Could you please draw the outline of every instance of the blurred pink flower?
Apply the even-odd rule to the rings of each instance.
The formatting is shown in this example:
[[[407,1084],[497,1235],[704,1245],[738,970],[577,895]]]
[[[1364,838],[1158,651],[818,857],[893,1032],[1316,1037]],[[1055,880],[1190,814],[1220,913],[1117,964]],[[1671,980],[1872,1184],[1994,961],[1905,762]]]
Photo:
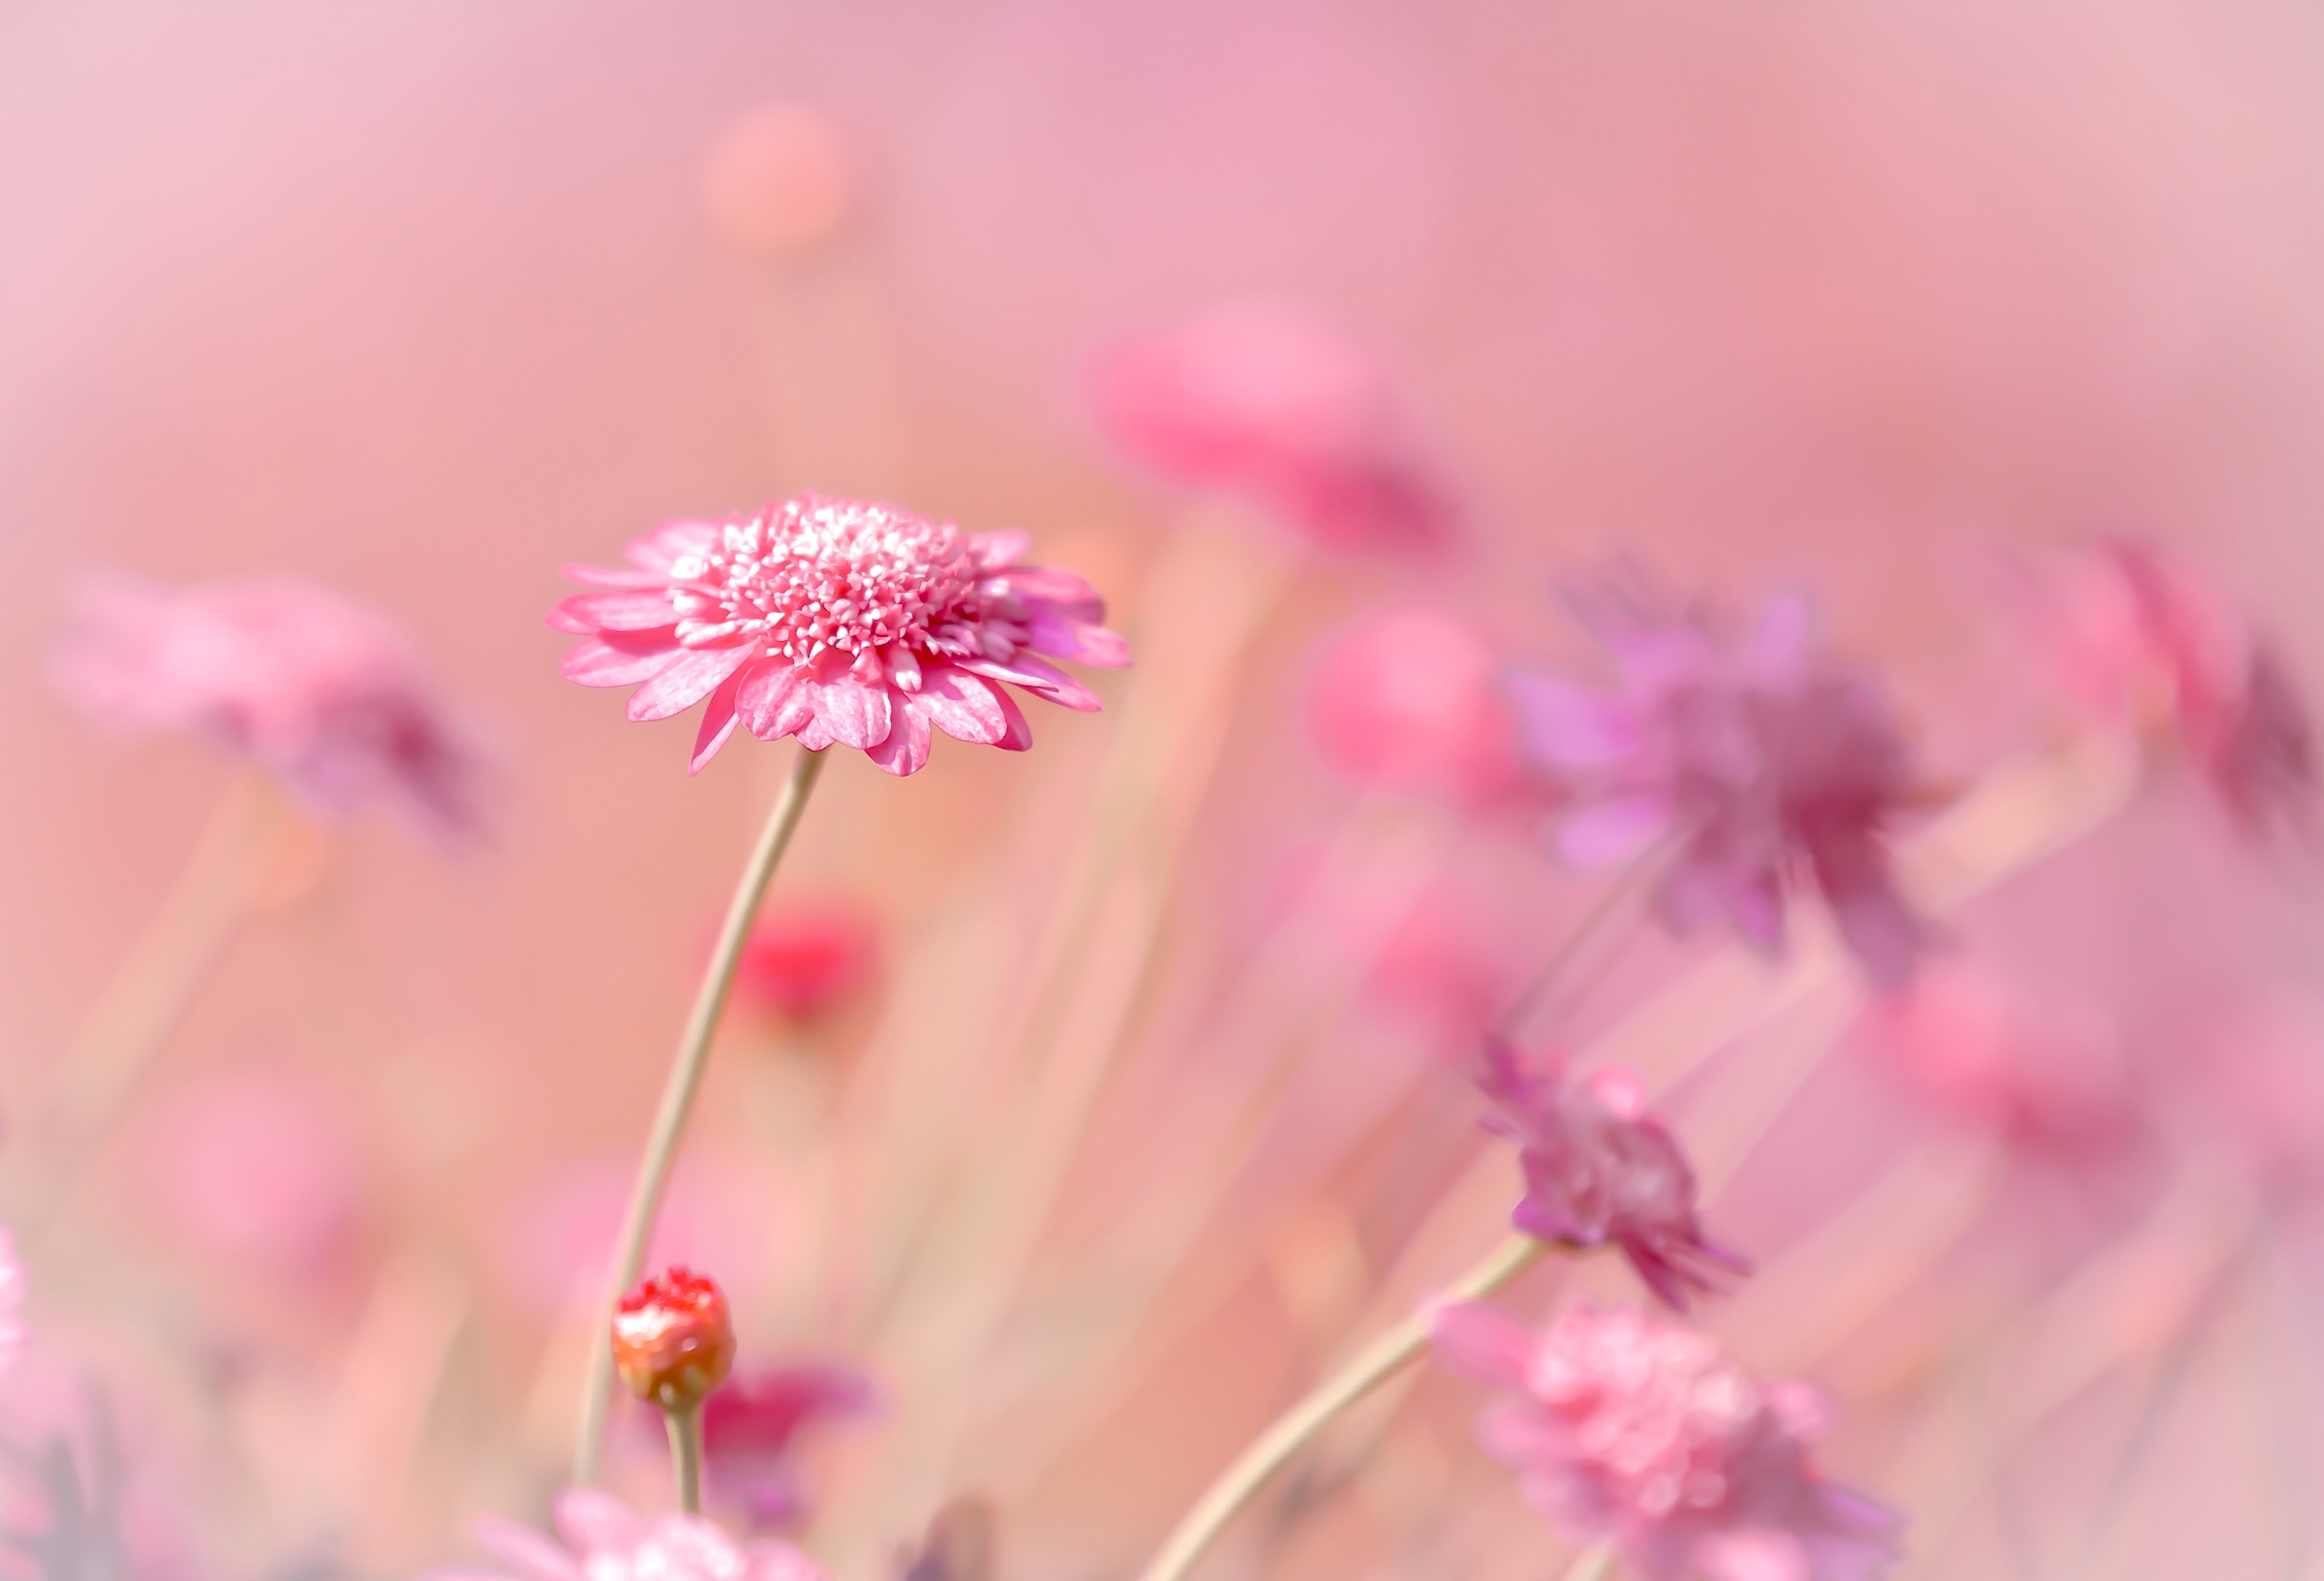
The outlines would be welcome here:
[[[1424,550],[1443,547],[1457,527],[1452,493],[1428,465],[1388,378],[1358,346],[1309,309],[1282,304],[1243,303],[1213,307],[1147,331],[1123,335],[1098,350],[1083,372],[1083,397],[1105,437],[1132,461],[1178,486],[1228,491],[1250,497],[1321,547],[1331,550]]]
[[[1576,1306],[1538,1335],[1489,1304],[1464,1302],[1440,1309],[1432,1325],[1437,1354],[1448,1369],[1515,1396],[1486,1412],[1479,1436],[1488,1454],[1520,1470],[1526,1500],[1582,1540],[1611,1540],[1627,1566],[1652,1581],[1866,1581],[1885,1570],[1898,1552],[1899,1517],[1858,1493],[1822,1481],[1808,1462],[1807,1444],[1822,1430],[1825,1408],[1816,1390],[1795,1383],[1758,1383],[1705,1336],[1643,1311]]]
[[[756,1528],[781,1527],[803,1520],[810,1505],[795,1469],[795,1441],[805,1431],[820,1423],[864,1417],[878,1410],[880,1398],[876,1383],[864,1372],[835,1363],[799,1363],[736,1377],[705,1401],[703,1411],[707,1475],[715,1495],[742,1504]]]
[[[28,1343],[29,1330],[21,1312],[27,1293],[27,1279],[24,1267],[16,1252],[13,1236],[4,1229],[0,1229],[0,1373],[13,1369],[21,1358]]]
[[[1514,727],[1492,648],[1478,631],[1451,618],[1415,609],[1374,614],[1342,633],[1320,653],[1307,696],[1310,725],[1331,765],[1358,781],[1391,788],[1437,791],[1471,801],[1490,797],[1515,782]]]
[[[568,576],[602,590],[566,598],[548,618],[551,627],[583,636],[560,666],[566,679],[596,687],[642,684],[627,709],[632,720],[663,719],[708,698],[690,768],[698,773],[741,722],[765,741],[795,734],[806,747],[857,746],[892,775],[911,775],[927,762],[933,727],[963,741],[1023,750],[1031,732],[1002,682],[1076,710],[1096,711],[1097,696],[1038,654],[1112,668],[1129,663],[1127,643],[1103,625],[1104,602],[1077,575],[1021,563],[1028,539],[1017,532],[969,534],[889,506],[804,494],[753,515],[722,522],[674,521],[627,546],[630,568],[566,567]]]
[[[748,941],[738,963],[736,987],[739,995],[789,1020],[809,1021],[827,1014],[863,987],[878,967],[880,935],[876,920],[861,906],[838,900],[810,904],[794,904],[764,915]]]
[[[2218,585],[2191,562],[2143,539],[2116,538],[2070,568],[2051,608],[2046,635],[2053,663],[2070,699],[2096,714],[2174,726],[2187,753],[2240,825],[2255,834],[2313,805],[2317,783],[2311,719],[2281,660]]]
[[[344,1113],[329,1094],[308,1079],[284,1072],[251,1071],[211,1076],[173,1100],[158,1121],[145,1154],[154,1195],[173,1225],[201,1254],[295,1272],[318,1268],[354,1227],[360,1201],[359,1149]]]
[[[824,1572],[795,1547],[772,1539],[737,1544],[715,1524],[699,1515],[673,1514],[647,1521],[610,1495],[595,1488],[573,1487],[558,1495],[552,1517],[562,1544],[528,1527],[490,1517],[476,1523],[475,1537],[519,1581],[825,1581]],[[496,1572],[458,1569],[436,1571],[437,1581],[477,1581]]]
[[[1745,1260],[1706,1239],[1697,1217],[1695,1177],[1669,1132],[1644,1111],[1643,1087],[1633,1074],[1617,1068],[1602,1069],[1581,1081],[1570,1081],[1559,1060],[1535,1067],[1500,1038],[1488,1038],[1477,1081],[1495,1107],[1484,1125],[1517,1144],[1527,1191],[1511,1218],[1514,1228],[1541,1240],[1581,1250],[1618,1246],[1655,1295],[1683,1311],[1692,1292],[1717,1292],[1728,1278],[1750,1272]]]
[[[100,723],[134,731],[175,730],[205,736],[275,772],[304,805],[341,815],[373,797],[392,797],[442,833],[472,834],[479,827],[475,759],[437,702],[403,634],[386,621],[318,585],[285,575],[229,579],[173,591],[116,574],[88,579],[76,592],[73,623],[54,654],[53,673],[59,691]]]
[[[1901,733],[1880,690],[1821,650],[1805,597],[1788,593],[1767,599],[1749,630],[1730,636],[1700,611],[1678,609],[1650,589],[1624,577],[1574,592],[1572,607],[1622,671],[1618,685],[1603,692],[1539,674],[1511,677],[1526,747],[1538,761],[1569,780],[1577,804],[1557,830],[1556,849],[1577,867],[1614,864],[1673,843],[1655,899],[1665,924],[1683,933],[1722,920],[1754,946],[1772,954],[1782,945],[1787,889],[1810,882],[1821,893],[1846,942],[1877,984],[1893,988],[1908,980],[1930,935],[1893,883],[1884,838],[1891,825],[1920,799]]]

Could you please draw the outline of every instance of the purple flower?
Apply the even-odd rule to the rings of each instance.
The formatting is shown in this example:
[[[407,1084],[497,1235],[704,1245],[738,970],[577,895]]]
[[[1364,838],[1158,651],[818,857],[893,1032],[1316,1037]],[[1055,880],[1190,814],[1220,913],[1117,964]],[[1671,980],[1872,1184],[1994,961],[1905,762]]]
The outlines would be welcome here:
[[[1632,1073],[1611,1067],[1571,1082],[1560,1061],[1530,1065],[1510,1044],[1489,1039],[1478,1076],[1478,1086],[1496,1107],[1484,1122],[1488,1130],[1518,1143],[1526,1191],[1511,1219],[1515,1229],[1544,1241],[1583,1250],[1619,1246],[1650,1290],[1669,1306],[1684,1310],[1691,1292],[1716,1292],[1729,1277],[1749,1273],[1749,1262],[1705,1238],[1697,1216],[1696,1178],[1668,1131],[1643,1110],[1643,1088]]]
[[[738,1376],[705,1399],[703,1424],[709,1475],[719,1497],[736,1500],[748,1508],[753,1528],[779,1528],[795,1524],[807,1513],[809,1503],[793,1463],[794,1441],[816,1422],[865,1416],[878,1410],[881,1396],[871,1376],[840,1364],[801,1363]]]
[[[1719,921],[1770,955],[1782,948],[1788,893],[1811,884],[1826,902],[1846,942],[1878,985],[1894,988],[1908,980],[1930,933],[1895,887],[1885,841],[1891,823],[1921,799],[1901,733],[1883,697],[1867,678],[1844,666],[1817,642],[1812,609],[1797,593],[1770,597],[1747,631],[1729,634],[1700,610],[1678,608],[1631,577],[1574,592],[1574,611],[1622,672],[1617,685],[1601,691],[1539,674],[1511,678],[1529,754],[1568,782],[1575,802],[1555,836],[1558,852],[1575,866],[1595,867],[1670,846],[1654,900],[1664,924],[1684,934]]]

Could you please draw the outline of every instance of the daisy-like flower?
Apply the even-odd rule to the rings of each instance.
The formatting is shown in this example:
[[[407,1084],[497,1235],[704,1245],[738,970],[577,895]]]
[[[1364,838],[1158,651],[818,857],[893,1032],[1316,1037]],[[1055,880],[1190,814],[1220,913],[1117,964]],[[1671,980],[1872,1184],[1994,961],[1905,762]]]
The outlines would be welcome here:
[[[1897,1555],[1900,1518],[1868,1498],[1821,1479],[1808,1461],[1808,1444],[1826,1425],[1821,1396],[1804,1383],[1757,1382],[1707,1337],[1644,1311],[1577,1306],[1539,1334],[1484,1302],[1440,1309],[1432,1323],[1436,1353],[1449,1369],[1512,1395],[1480,1420],[1479,1439],[1489,1454],[1519,1471],[1526,1500],[1579,1540],[1610,1540],[1630,1568],[1649,1581],[1864,1581],[1882,1573]]]
[[[1484,1125],[1518,1145],[1526,1191],[1511,1219],[1514,1228],[1541,1240],[1584,1251],[1618,1246],[1652,1292],[1665,1302],[1683,1311],[1692,1292],[1712,1292],[1750,1269],[1745,1260],[1706,1239],[1697,1215],[1696,1178],[1668,1131],[1645,1111],[1643,1084],[1630,1072],[1609,1066],[1578,1081],[1569,1079],[1561,1061],[1533,1065],[1502,1039],[1488,1039],[1477,1078],[1480,1088],[1495,1106]]]
[[[773,1368],[736,1379],[703,1402],[703,1434],[713,1489],[745,1505],[755,1527],[791,1525],[806,1515],[810,1504],[796,1471],[794,1449],[800,1435],[820,1423],[859,1418],[878,1410],[880,1395],[872,1378],[859,1370],[835,1364],[803,1363]]]
[[[827,1581],[826,1574],[796,1547],[769,1539],[738,1544],[714,1523],[698,1515],[668,1515],[648,1521],[607,1493],[579,1486],[563,1491],[554,1504],[553,1520],[561,1543],[528,1527],[490,1517],[476,1524],[475,1539],[507,1568],[505,1572],[460,1568],[438,1570],[431,1581]]]
[[[1877,984],[1892,988],[1906,982],[1930,935],[1893,881],[1885,839],[1893,825],[1924,798],[1891,710],[1874,684],[1822,650],[1805,598],[1784,594],[1766,601],[1749,630],[1731,636],[1699,611],[1678,609],[1639,585],[1613,581],[1573,593],[1574,610],[1622,672],[1616,686],[1601,691],[1540,674],[1511,677],[1526,746],[1537,761],[1569,783],[1575,802],[1555,835],[1560,855],[1576,867],[1608,866],[1672,844],[1655,896],[1664,923],[1683,934],[1719,920],[1767,954],[1782,948],[1787,893],[1806,884],[1820,893],[1849,946]]]
[[[911,775],[927,762],[933,731],[1016,751],[1030,746],[1030,730],[1005,684],[1076,710],[1097,711],[1098,697],[1041,654],[1107,668],[1129,663],[1127,643],[1103,625],[1104,602],[1077,575],[1022,562],[1029,538],[1017,531],[973,534],[885,505],[807,495],[724,523],[674,521],[627,546],[628,568],[566,566],[566,575],[599,590],[567,598],[548,617],[551,627],[582,636],[560,667],[566,678],[590,686],[640,684],[627,708],[631,720],[662,719],[708,699],[690,767],[698,773],[740,724],[766,741],[795,734],[806,747],[857,746],[892,775]]]
[[[1084,372],[1083,392],[1086,407],[1108,441],[1133,462],[1178,487],[1218,490],[1247,497],[1327,550],[1427,550],[1442,547],[1456,531],[1452,495],[1429,465],[1390,381],[1374,361],[1341,332],[1311,311],[1281,304],[1241,303],[1210,308],[1150,330],[1120,336],[1095,352]]]
[[[103,725],[133,732],[180,731],[205,737],[272,770],[301,803],[328,814],[344,814],[372,798],[392,797],[440,832],[468,835],[479,828],[475,759],[432,692],[405,637],[388,621],[316,584],[285,575],[230,579],[172,590],[117,575],[90,579],[77,592],[72,624],[53,657],[53,678],[63,695]]]

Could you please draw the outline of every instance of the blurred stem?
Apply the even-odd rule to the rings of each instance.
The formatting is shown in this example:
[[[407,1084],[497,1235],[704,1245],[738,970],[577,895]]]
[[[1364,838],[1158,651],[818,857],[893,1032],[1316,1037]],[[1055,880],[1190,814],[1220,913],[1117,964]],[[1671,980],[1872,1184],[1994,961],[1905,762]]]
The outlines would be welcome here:
[[[1599,1543],[1584,1551],[1566,1573],[1565,1581],[1602,1581],[1611,1573],[1615,1557],[1611,1544]]]
[[[1285,1464],[1333,1419],[1418,1358],[1428,1342],[1430,1314],[1436,1306],[1477,1298],[1500,1290],[1539,1260],[1549,1248],[1522,1234],[1508,1237],[1479,1264],[1432,1301],[1364,1350],[1286,1413],[1236,1459],[1173,1530],[1160,1552],[1141,1573],[1139,1581],[1181,1581],[1225,1528]]]
[[[823,753],[802,748],[738,885],[682,1036],[645,1150],[622,1232],[603,1309],[608,1325],[613,1306],[639,1276],[647,1245],[682,1135],[705,1068],[711,1044],[733,983],[740,956],[762,901],[822,768]],[[614,1373],[613,1356],[604,1324],[593,1342],[572,1479],[584,1485],[596,1479]]]
[[[292,820],[261,771],[253,768],[239,777],[206,826],[187,866],[58,1063],[41,1144],[30,1162],[39,1173],[18,1187],[16,1221],[20,1234],[36,1235],[61,1202],[82,1162],[101,1140],[128,1096],[263,897],[263,889]]]
[[[1618,925],[1630,921],[1633,908],[1666,870],[1673,855],[1684,846],[1686,836],[1667,837],[1636,858],[1606,889],[1522,990],[1492,1029],[1497,1035],[1514,1039],[1555,989],[1566,988],[1569,1003],[1576,997],[1567,980],[1585,956]]]
[[[697,1405],[686,1410],[665,1410],[664,1415],[672,1451],[680,1512],[699,1515],[701,1506],[700,1484],[704,1454],[701,1406]]]

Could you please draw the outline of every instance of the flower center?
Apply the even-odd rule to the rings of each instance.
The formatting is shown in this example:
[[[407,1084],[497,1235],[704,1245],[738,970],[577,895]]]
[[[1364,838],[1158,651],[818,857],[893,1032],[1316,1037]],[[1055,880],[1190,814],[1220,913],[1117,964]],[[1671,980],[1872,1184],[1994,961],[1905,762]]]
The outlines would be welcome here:
[[[679,558],[669,569],[679,642],[689,648],[726,647],[757,637],[771,653],[802,665],[828,649],[859,655],[894,644],[934,653],[953,629],[974,623],[980,614],[975,559],[957,530],[884,505],[803,496],[747,520],[724,525],[711,543]]]

